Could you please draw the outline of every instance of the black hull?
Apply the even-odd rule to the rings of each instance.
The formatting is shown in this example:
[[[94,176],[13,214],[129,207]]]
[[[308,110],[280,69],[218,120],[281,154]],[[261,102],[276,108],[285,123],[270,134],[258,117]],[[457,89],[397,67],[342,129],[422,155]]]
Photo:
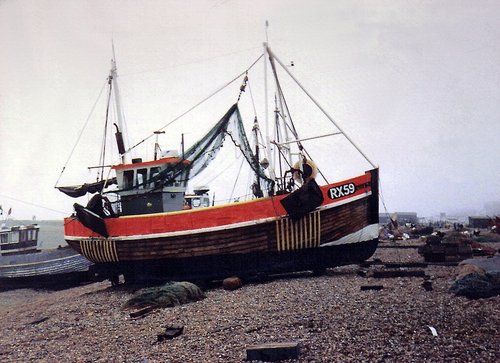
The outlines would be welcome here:
[[[235,275],[243,278],[266,274],[273,274],[304,271],[319,271],[332,267],[360,263],[371,257],[377,248],[378,238],[370,241],[294,251],[278,252],[257,252],[245,254],[231,254],[142,261],[132,261],[109,264],[105,263],[92,266],[91,270],[99,279],[112,278],[120,275],[124,275],[126,282],[147,283],[155,283],[170,280],[207,280],[221,279]]]

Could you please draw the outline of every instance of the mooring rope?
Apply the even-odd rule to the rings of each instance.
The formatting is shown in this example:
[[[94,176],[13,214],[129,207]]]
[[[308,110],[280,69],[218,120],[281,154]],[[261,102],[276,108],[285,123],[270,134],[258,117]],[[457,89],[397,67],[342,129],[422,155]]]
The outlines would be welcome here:
[[[239,74],[231,80],[222,86],[193,106],[191,107],[180,115],[175,118],[162,127],[156,131],[161,131],[163,130],[190,112],[198,107],[206,101],[211,98],[224,89],[244,75],[263,57],[263,53],[244,71]],[[125,151],[125,154],[129,152],[133,149],[140,145],[144,142],[148,140],[156,134],[153,133],[148,136]]]

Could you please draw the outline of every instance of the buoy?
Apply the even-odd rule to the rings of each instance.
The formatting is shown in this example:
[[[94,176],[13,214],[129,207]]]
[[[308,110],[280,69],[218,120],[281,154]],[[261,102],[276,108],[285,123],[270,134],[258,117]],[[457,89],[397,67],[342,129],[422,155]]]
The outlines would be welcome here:
[[[230,277],[223,280],[223,288],[226,290],[234,290],[238,289],[242,287],[242,282],[240,278],[238,277]]]
[[[294,169],[299,169],[303,170],[303,174],[304,178],[310,177],[314,179],[317,175],[318,173],[318,169],[316,165],[313,161],[309,160],[307,160],[305,164],[300,161],[296,162],[293,166]],[[294,180],[300,183],[303,183],[303,179],[299,172],[294,172],[293,175]]]

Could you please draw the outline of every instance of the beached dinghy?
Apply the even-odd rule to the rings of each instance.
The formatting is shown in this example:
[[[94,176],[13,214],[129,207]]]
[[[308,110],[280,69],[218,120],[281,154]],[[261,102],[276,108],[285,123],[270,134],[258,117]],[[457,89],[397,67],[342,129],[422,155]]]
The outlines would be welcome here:
[[[129,152],[122,137],[123,121],[118,111],[115,127],[117,146],[121,161],[111,166],[108,175],[93,183],[58,189],[73,197],[96,193],[85,206],[75,203],[75,213],[64,221],[65,239],[70,246],[95,264],[96,273],[111,277],[122,274],[129,280],[154,276],[176,279],[226,277],[234,274],[243,275],[308,270],[320,271],[330,267],[361,262],[372,256],[378,245],[378,170],[353,143],[357,149],[373,168],[347,180],[329,182],[315,164],[305,146],[309,142],[319,143],[329,139],[325,136],[340,135],[352,141],[305,90],[312,101],[337,128],[336,132],[300,139],[293,122],[278,78],[277,63],[304,89],[265,44],[264,59],[268,59],[276,85],[274,119],[276,127],[272,135],[261,137],[257,115],[250,126],[254,142],[249,141],[240,110],[240,101],[249,81],[249,72],[255,63],[242,73],[238,101],[227,109],[207,134],[189,148],[180,152],[160,153],[156,144],[153,160],[134,159],[127,161]],[[193,178],[204,172],[218,155],[223,145],[233,144],[253,173],[250,199],[235,198],[225,203],[210,201],[207,188],[195,188],[191,185]],[[117,84],[116,64],[113,59],[109,77],[110,97],[120,106]],[[188,195],[188,188],[194,191]]]
[[[54,249],[39,249],[38,242],[39,231],[40,227],[36,224],[26,225],[8,225],[7,218],[0,228],[0,290],[13,289],[31,287],[39,288],[46,287],[65,287],[89,280],[88,269],[92,263],[67,246]],[[0,205],[0,214],[3,212]]]

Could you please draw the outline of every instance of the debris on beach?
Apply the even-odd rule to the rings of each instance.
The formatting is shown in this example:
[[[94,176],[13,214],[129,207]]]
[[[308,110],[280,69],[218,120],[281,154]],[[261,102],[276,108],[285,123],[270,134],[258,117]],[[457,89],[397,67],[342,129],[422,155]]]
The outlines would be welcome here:
[[[157,335],[157,339],[159,343],[160,342],[164,340],[170,340],[182,334],[184,329],[184,326],[180,325],[170,325],[166,327],[165,331]]]
[[[459,232],[454,232],[450,234],[446,234],[441,232],[434,232],[432,235],[424,237],[425,245],[420,247],[418,251],[424,258],[425,261],[432,262],[459,262],[472,257],[473,256],[492,256],[496,253],[496,249],[490,247],[475,240],[477,236],[467,231],[463,231]]]
[[[434,227],[430,226],[419,226],[412,223],[408,223],[400,225],[397,221],[392,219],[385,225],[381,225],[379,231],[379,238],[382,240],[388,240],[393,241],[400,240],[417,239],[420,237],[430,235],[434,232]]]
[[[459,262],[473,256],[473,249],[472,245],[473,241],[470,236],[470,235],[459,232],[457,232],[447,235],[435,232],[432,235],[424,237],[425,244],[418,249],[419,254],[423,256],[425,261],[430,262]]]
[[[437,330],[433,327],[432,326],[428,326],[433,336],[438,336]]]
[[[422,287],[427,291],[431,291],[433,290],[432,281],[430,278],[431,277],[424,277],[424,281],[422,283]]]

